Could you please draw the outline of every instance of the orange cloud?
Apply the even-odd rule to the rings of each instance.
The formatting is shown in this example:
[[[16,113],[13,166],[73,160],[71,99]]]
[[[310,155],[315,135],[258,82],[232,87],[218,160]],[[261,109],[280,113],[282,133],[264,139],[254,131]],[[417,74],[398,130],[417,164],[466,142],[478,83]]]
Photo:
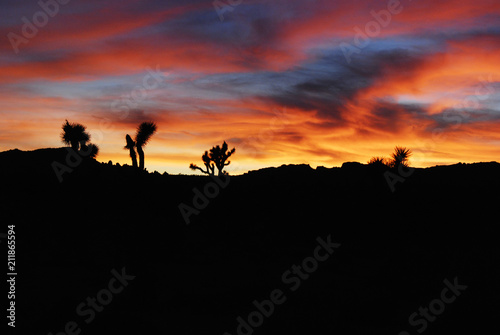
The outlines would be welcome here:
[[[236,172],[282,163],[306,163],[330,166],[353,160],[365,162],[374,155],[389,155],[395,144],[415,149],[414,165],[422,166],[460,161],[491,160],[498,156],[500,121],[485,110],[488,101],[480,98],[478,107],[463,103],[479,92],[487,92],[493,99],[498,92],[478,91],[483,79],[492,84],[500,80],[500,51],[497,34],[476,33],[478,20],[492,26],[491,15],[500,11],[500,4],[495,1],[479,1],[457,5],[452,0],[441,1],[401,1],[404,8],[373,40],[372,47],[361,52],[358,64],[332,63],[333,71],[314,63],[329,53],[339,56],[337,42],[353,39],[353,26],[362,26],[373,18],[369,11],[385,9],[386,2],[353,1],[349,2],[316,1],[314,8],[310,2],[278,1],[274,3],[260,2],[245,2],[228,14],[226,21],[220,23],[210,1],[156,10],[141,7],[134,0],[125,4],[103,5],[92,12],[60,13],[15,57],[9,45],[1,47],[3,52],[9,52],[0,66],[0,109],[3,122],[0,126],[1,150],[17,147],[24,149],[60,145],[59,133],[65,118],[87,125],[93,141],[101,147],[99,160],[129,163],[128,153],[123,148],[125,134],[133,134],[138,123],[150,118],[158,123],[160,129],[146,149],[146,163],[150,170],[189,173],[189,163],[199,163],[202,152],[225,140],[238,150],[232,162]],[[123,120],[112,110],[111,103],[130,91],[126,75],[143,73],[146,66],[157,66],[165,72],[172,72],[167,88],[157,89]],[[399,52],[398,39],[422,39],[426,33],[438,30],[450,33],[429,34],[439,47],[418,47],[406,52]],[[88,91],[74,93],[56,92],[50,85],[60,81],[75,89],[92,87],[97,96],[89,97]],[[457,127],[443,117],[461,105],[468,114]],[[222,83],[207,75],[215,73],[235,76]],[[261,10],[254,11],[256,6],[276,6],[278,15]],[[12,26],[1,30],[2,34],[21,28]],[[197,79],[207,79],[203,87],[196,87]],[[258,82],[262,78],[273,82]]]

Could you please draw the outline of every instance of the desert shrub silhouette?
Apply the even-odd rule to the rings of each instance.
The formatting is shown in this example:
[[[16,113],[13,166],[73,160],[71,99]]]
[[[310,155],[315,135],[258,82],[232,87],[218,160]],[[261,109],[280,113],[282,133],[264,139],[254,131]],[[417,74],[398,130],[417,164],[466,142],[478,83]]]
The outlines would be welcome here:
[[[218,145],[211,148],[209,153],[207,150],[202,157],[203,162],[206,168],[205,170],[192,163],[189,165],[190,169],[195,170],[199,170],[203,173],[214,176],[215,167],[217,167],[218,173],[219,176],[228,173],[223,171],[224,167],[229,165],[231,161],[226,161],[231,155],[235,153],[235,148],[228,150],[228,145],[224,140],[222,147]]]
[[[83,152],[82,156],[88,156],[94,159],[98,154],[100,148],[96,145],[91,143],[87,143],[90,141],[90,134],[86,133],[86,128],[84,125],[77,123],[70,123],[66,120],[62,127],[63,131],[61,134],[61,139],[63,143],[70,145],[73,150]]]
[[[92,143],[87,144],[83,143],[81,145],[81,151],[87,153],[90,158],[96,158],[98,154],[99,150],[99,147],[96,145]]]
[[[130,150],[130,156],[132,160],[132,165],[139,168],[139,170],[144,170],[145,160],[143,148],[149,141],[152,135],[157,131],[157,125],[153,122],[143,122],[138,126],[135,138],[135,142],[127,133],[126,138],[127,145],[123,148]],[[139,157],[139,166],[137,166],[136,150]]]
[[[368,165],[379,167],[383,167],[388,166],[389,163],[385,157],[375,156],[377,157],[372,157],[368,162],[367,161]]]
[[[397,169],[400,165],[404,167],[409,167],[409,157],[411,157],[412,153],[410,149],[406,148],[407,147],[396,146],[392,155],[391,156],[391,160],[389,163],[389,167]]]

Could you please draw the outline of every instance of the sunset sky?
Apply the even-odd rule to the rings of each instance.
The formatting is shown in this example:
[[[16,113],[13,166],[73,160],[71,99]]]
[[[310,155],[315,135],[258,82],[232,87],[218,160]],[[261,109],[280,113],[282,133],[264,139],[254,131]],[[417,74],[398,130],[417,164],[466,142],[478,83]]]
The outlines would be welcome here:
[[[396,144],[413,149],[412,165],[420,167],[461,162],[500,161],[500,0],[455,1],[415,0],[368,1],[224,0],[168,0],[149,1],[42,0],[43,7],[35,0],[6,0],[1,3],[0,24],[0,151],[16,148],[24,150],[63,146],[60,139],[61,127],[66,119],[86,125],[94,143],[100,147],[99,161],[130,164],[125,139],[143,121],[156,121],[159,130],[145,149],[147,170],[174,173],[195,173],[188,168],[190,163],[201,164],[202,152],[225,140],[236,149],[229,171],[234,174],[268,166],[305,163],[313,166],[339,166],[346,161],[366,162],[373,156],[389,156]]]

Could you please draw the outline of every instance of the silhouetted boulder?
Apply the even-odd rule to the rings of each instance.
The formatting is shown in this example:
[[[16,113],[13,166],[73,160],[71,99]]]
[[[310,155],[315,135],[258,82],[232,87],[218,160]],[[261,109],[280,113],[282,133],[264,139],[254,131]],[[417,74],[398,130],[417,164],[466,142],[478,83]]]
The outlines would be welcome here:
[[[359,170],[364,168],[367,166],[363,164],[358,162],[344,162],[341,167],[341,169],[355,170]]]

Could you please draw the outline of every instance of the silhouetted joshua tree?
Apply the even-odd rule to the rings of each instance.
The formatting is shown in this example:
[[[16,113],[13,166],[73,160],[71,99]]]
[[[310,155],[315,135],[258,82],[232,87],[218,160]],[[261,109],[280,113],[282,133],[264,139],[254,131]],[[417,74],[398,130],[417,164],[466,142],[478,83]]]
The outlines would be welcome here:
[[[87,156],[91,158],[95,158],[98,154],[100,148],[96,145],[91,143],[87,143],[90,141],[90,134],[86,133],[86,128],[84,125],[76,123],[69,123],[67,119],[62,127],[63,131],[61,134],[61,138],[63,143],[70,145],[73,150],[80,151],[81,156]]]
[[[129,150],[129,153],[132,160],[132,164],[134,168],[137,168],[138,167],[137,160],[137,155],[135,150],[136,142],[132,140],[132,138],[127,133],[126,138],[127,145],[123,148]]]
[[[391,156],[392,159],[390,163],[390,167],[397,168],[401,165],[404,167],[408,167],[409,165],[409,158],[412,154],[411,150],[404,147],[396,146],[394,150],[394,152]]]
[[[190,165],[190,169],[194,170],[198,169],[199,170],[203,173],[213,176],[214,174],[214,170],[215,168],[214,163],[212,163],[207,150],[202,157],[203,162],[206,168],[205,170],[192,163]]]
[[[206,174],[214,175],[214,167],[217,167],[218,171],[218,175],[220,176],[227,173],[223,171],[224,167],[230,164],[230,161],[226,161],[231,155],[235,153],[235,148],[228,150],[228,145],[224,140],[222,147],[218,145],[209,150],[210,152],[206,151],[202,158],[203,161],[206,167],[206,171],[192,163],[191,162],[190,167],[193,171],[197,169]]]
[[[135,143],[128,134],[126,136],[127,144],[124,149],[130,149],[130,155],[132,159],[133,166],[137,168],[137,162],[134,148],[136,148],[139,156],[139,170],[144,170],[144,153],[143,148],[148,142],[153,134],[156,132],[157,128],[156,124],[153,122],[143,122],[138,126],[135,139]]]
[[[224,167],[229,165],[230,161],[225,162],[231,155],[235,153],[235,148],[234,148],[229,151],[228,150],[228,146],[226,142],[224,141],[221,149],[218,145],[210,150],[210,156],[211,158],[218,170],[218,174],[221,175],[225,172],[223,172]]]
[[[64,143],[69,145],[76,151],[78,151],[80,147],[80,144],[86,144],[90,139],[90,135],[86,131],[86,126],[76,123],[69,123],[67,119],[66,122],[62,127],[63,131],[61,135],[61,138]]]

